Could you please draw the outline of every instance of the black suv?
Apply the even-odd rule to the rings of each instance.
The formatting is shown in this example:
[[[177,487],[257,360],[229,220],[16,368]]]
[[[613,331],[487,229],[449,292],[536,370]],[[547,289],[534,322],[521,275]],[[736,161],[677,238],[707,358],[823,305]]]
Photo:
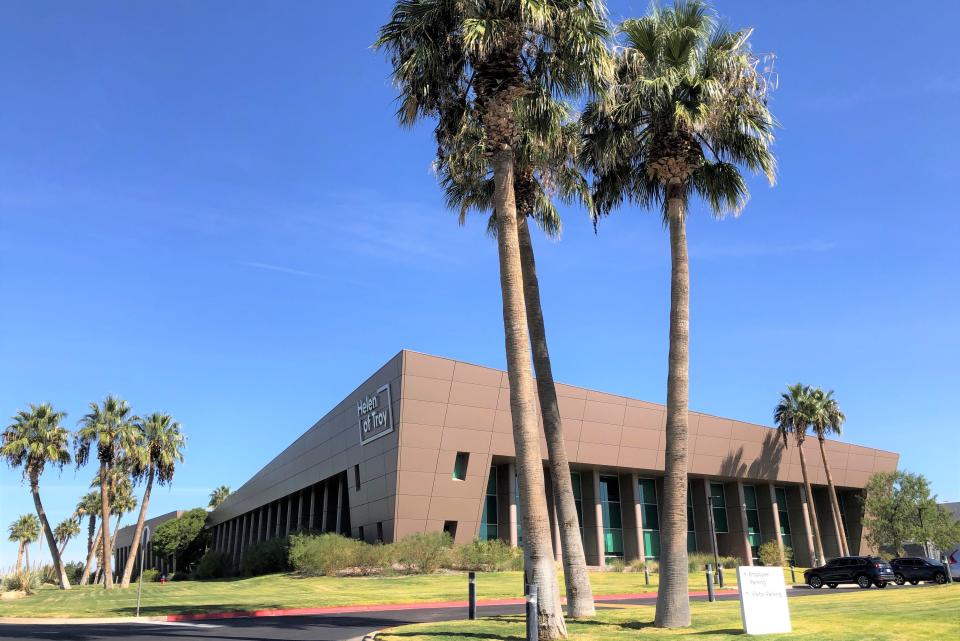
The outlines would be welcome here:
[[[894,571],[888,563],[877,557],[859,556],[855,557],[839,557],[831,560],[825,565],[804,571],[804,580],[810,587],[818,589],[825,585],[831,588],[835,588],[842,583],[855,583],[862,588],[869,588],[872,584],[884,589],[888,583],[895,580]]]
[[[931,581],[941,584],[947,583],[947,572],[945,567],[942,563],[929,559],[917,557],[894,558],[890,563],[895,574],[895,582],[899,585],[909,582],[914,585],[922,581]]]

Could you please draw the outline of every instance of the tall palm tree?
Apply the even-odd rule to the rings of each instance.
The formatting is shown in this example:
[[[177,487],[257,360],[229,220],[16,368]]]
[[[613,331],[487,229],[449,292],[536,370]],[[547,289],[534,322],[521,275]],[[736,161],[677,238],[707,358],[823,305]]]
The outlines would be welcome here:
[[[210,494],[210,499],[208,505],[211,508],[217,508],[224,502],[231,492],[230,487],[226,485],[221,485],[213,490]]]
[[[814,411],[811,426],[818,439],[819,447],[828,483],[829,495],[835,528],[838,536],[841,556],[849,556],[849,549],[836,491],[833,481],[825,450],[825,441],[828,435],[841,435],[845,416],[833,394],[832,390],[826,392],[817,387],[813,392]]]
[[[532,241],[527,220],[531,217],[549,237],[559,238],[562,223],[550,195],[555,195],[566,202],[579,201],[589,205],[589,186],[574,162],[580,138],[578,125],[566,104],[552,98],[539,87],[532,87],[530,95],[523,98],[518,113],[520,138],[516,146],[514,187],[516,196],[518,217],[517,223],[525,304],[540,408],[543,421],[563,563],[568,615],[574,617],[593,616],[595,610],[574,497],[567,453],[546,336]],[[462,225],[469,211],[492,212],[488,228],[494,236],[497,224],[493,201],[494,181],[484,154],[481,125],[473,122],[469,131],[447,142],[452,147],[442,148],[436,167],[448,206],[459,210]]]
[[[520,135],[515,114],[516,102],[536,85],[548,86],[555,95],[577,95],[585,88],[602,84],[607,65],[605,10],[599,0],[397,0],[390,21],[381,28],[377,46],[388,50],[402,101],[398,115],[402,124],[409,125],[424,117],[437,118],[437,140],[447,140],[473,121],[483,126],[483,144],[494,180],[493,202],[495,210],[507,367],[510,389],[512,421],[521,499],[526,573],[538,589],[539,638],[551,639],[566,635],[557,586],[548,523],[531,366],[531,357],[519,246],[514,178],[515,146]]]
[[[739,167],[765,174],[773,184],[776,164],[770,149],[775,125],[767,104],[768,85],[748,44],[749,31],[729,32],[719,28],[713,11],[703,2],[678,0],[670,7],[653,6],[646,17],[626,21],[619,26],[624,45],[616,52],[615,81],[607,95],[588,105],[583,115],[584,135],[583,162],[595,173],[594,203],[598,217],[606,214],[626,200],[646,208],[659,207],[670,238],[671,276],[664,497],[661,519],[660,581],[654,625],[679,628],[690,624],[687,573],[687,499],[689,347],[689,265],[685,224],[692,195],[701,197],[716,216],[739,212],[749,193]]]
[[[59,546],[58,551],[62,559],[67,545],[71,539],[79,535],[81,530],[79,522],[76,518],[70,517],[60,522],[54,529],[54,537]]]
[[[100,533],[97,527],[97,520],[101,510],[101,501],[99,492],[89,492],[80,500],[74,513],[80,516],[87,515],[88,523],[87,556],[82,574],[78,584],[85,585],[89,578],[95,556],[95,547],[99,545],[100,537]]]
[[[39,479],[48,464],[60,469],[71,460],[68,447],[69,433],[60,424],[66,413],[55,411],[49,403],[38,405],[31,404],[29,410],[21,410],[13,418],[13,422],[3,433],[0,454],[12,468],[23,467],[23,474],[28,481],[39,521],[48,546],[61,589],[69,589],[70,585],[48,520],[39,494]]]
[[[813,564],[822,563],[825,559],[813,495],[806,464],[803,446],[807,435],[807,430],[813,421],[814,411],[811,387],[799,383],[787,387],[787,391],[781,394],[781,398],[774,411],[774,422],[782,437],[785,448],[789,445],[789,435],[793,435],[799,454],[805,494],[811,525],[816,558]]]
[[[168,414],[154,413],[136,423],[139,436],[132,458],[132,469],[135,477],[146,482],[137,523],[126,564],[124,568],[121,583],[122,588],[129,587],[139,547],[153,484],[155,479],[161,486],[171,482],[174,476],[176,463],[183,461],[183,450],[185,446],[185,438],[181,432],[181,425]]]
[[[18,551],[15,572],[20,570],[24,567],[24,560],[25,554],[28,558],[28,545],[38,540],[41,528],[40,523],[36,516],[32,514],[23,514],[9,525],[9,534],[8,541],[18,543]],[[29,566],[29,559],[25,565]]]
[[[112,589],[111,554],[112,547],[110,539],[109,522],[110,512],[109,482],[111,468],[120,464],[135,441],[136,434],[133,426],[134,416],[127,402],[109,394],[101,405],[90,403],[90,412],[82,418],[75,438],[76,458],[78,467],[86,463],[90,455],[91,447],[96,447],[99,470],[101,505],[101,557],[105,568],[104,577],[104,589]]]

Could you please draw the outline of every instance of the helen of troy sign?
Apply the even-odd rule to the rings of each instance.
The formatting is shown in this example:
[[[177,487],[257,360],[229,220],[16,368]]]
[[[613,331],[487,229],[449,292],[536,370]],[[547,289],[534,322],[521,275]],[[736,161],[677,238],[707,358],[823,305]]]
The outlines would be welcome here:
[[[392,412],[392,402],[389,383],[381,387],[372,395],[366,396],[357,402],[357,413],[361,444],[365,444],[394,431]]]
[[[792,632],[790,616],[782,567],[758,567],[742,566],[737,568],[738,587],[740,594],[741,611],[745,634],[752,635]]]

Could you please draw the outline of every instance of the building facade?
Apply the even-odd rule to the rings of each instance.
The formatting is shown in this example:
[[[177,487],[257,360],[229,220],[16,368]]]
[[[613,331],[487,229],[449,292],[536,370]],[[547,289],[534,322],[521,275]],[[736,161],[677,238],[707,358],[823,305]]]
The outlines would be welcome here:
[[[116,534],[114,546],[113,569],[115,575],[120,576],[124,569],[130,554],[136,528],[135,524],[120,528]],[[152,569],[164,574],[172,575],[176,570],[176,560],[171,556],[161,555],[154,551],[152,544],[149,540],[144,548],[143,565],[143,570]],[[144,521],[144,535],[148,527],[151,534],[164,522],[180,517],[185,512],[177,510]],[[136,580],[140,572],[139,549],[131,579]]]
[[[213,548],[232,554],[237,564],[251,544],[301,530],[335,532],[372,542],[390,542],[417,532],[448,531],[457,544],[494,537],[522,546],[507,375],[503,371],[405,350],[396,355],[210,514]],[[758,547],[768,540],[792,548],[797,565],[813,563],[811,519],[816,517],[827,557],[839,555],[839,541],[828,498],[825,473],[814,438],[804,448],[814,496],[805,496],[796,445],[784,446],[775,429],[690,411],[689,424],[689,550],[710,552],[714,530],[720,554],[739,557],[747,564],[757,563]],[[600,565],[615,559],[658,558],[665,441],[665,406],[557,383],[557,391],[588,564]],[[862,489],[873,472],[896,470],[898,454],[829,440],[825,447],[838,494],[851,553],[866,552],[862,528]],[[559,558],[559,535],[547,477],[555,552]],[[541,435],[541,452],[546,456],[546,445]]]

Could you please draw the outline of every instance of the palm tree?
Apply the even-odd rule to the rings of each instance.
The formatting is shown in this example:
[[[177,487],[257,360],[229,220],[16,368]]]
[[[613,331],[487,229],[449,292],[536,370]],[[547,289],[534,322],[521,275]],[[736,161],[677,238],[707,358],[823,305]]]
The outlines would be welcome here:
[[[811,525],[816,558],[812,564],[823,563],[825,559],[816,511],[813,499],[812,487],[809,480],[803,447],[808,429],[813,420],[814,411],[811,387],[799,383],[787,387],[787,392],[781,393],[781,398],[774,411],[774,422],[782,437],[785,448],[789,445],[789,435],[793,434],[799,454],[805,494]]]
[[[669,231],[671,258],[671,296],[668,369],[664,501],[661,517],[660,581],[654,625],[662,627],[682,627],[690,624],[687,575],[686,524],[687,498],[689,347],[689,266],[686,235],[686,220],[691,196],[700,196],[716,216],[740,211],[749,193],[739,167],[765,174],[773,184],[776,163],[770,150],[775,123],[767,104],[768,85],[747,42],[751,31],[727,32],[718,26],[711,8],[697,0],[677,0],[672,7],[653,6],[646,17],[624,21],[620,27],[625,45],[616,52],[615,80],[608,94],[588,105],[583,115],[584,137],[583,162],[595,173],[594,202],[597,216],[605,215],[625,200],[650,208],[661,208],[664,225]]]
[[[13,418],[13,423],[7,427],[2,436],[2,446],[0,454],[12,468],[23,467],[23,475],[28,479],[36,510],[51,556],[61,589],[69,589],[70,585],[48,520],[39,493],[39,479],[48,464],[60,468],[71,461],[68,446],[69,432],[59,424],[66,414],[54,410],[48,402],[40,405],[31,404],[29,410],[21,410]]]
[[[123,571],[121,587],[126,588],[130,584],[143,530],[145,518],[154,480],[163,485],[170,483],[174,477],[176,462],[183,462],[183,449],[185,445],[185,438],[181,432],[181,425],[168,414],[154,413],[135,423],[140,434],[136,448],[132,457],[134,476],[146,482],[137,523],[126,564]]]
[[[58,552],[62,559],[66,547],[70,540],[79,534],[81,530],[79,522],[75,517],[66,518],[54,528],[54,539],[58,542],[59,546]]]
[[[210,499],[208,505],[211,508],[217,508],[224,502],[231,492],[230,487],[226,485],[222,485],[214,489],[210,494]]]
[[[27,561],[26,566],[29,566],[28,548],[29,544],[38,540],[41,527],[39,522],[36,516],[32,514],[24,514],[10,524],[8,541],[18,543],[18,552],[15,571],[20,571],[24,566],[24,558],[26,554]]]
[[[825,441],[828,435],[841,435],[845,416],[833,395],[832,390],[826,392],[818,388],[813,391],[814,412],[811,423],[811,427],[818,438],[819,447],[828,483],[829,493],[835,528],[839,541],[840,552],[842,556],[849,556],[849,549],[836,491],[825,451]]]
[[[104,589],[112,589],[113,583],[111,568],[111,546],[109,527],[109,517],[111,512],[108,483],[111,468],[120,464],[135,441],[135,431],[132,424],[135,419],[127,402],[109,394],[101,405],[90,403],[90,412],[83,417],[75,438],[76,458],[78,468],[87,462],[92,445],[96,447],[99,464],[100,493],[101,497],[101,553],[104,566]]]
[[[493,200],[495,212],[508,377],[524,533],[525,572],[538,589],[539,638],[552,639],[566,634],[557,586],[548,523],[539,439],[518,235],[514,161],[519,132],[515,111],[519,98],[527,94],[531,86],[546,85],[554,95],[575,95],[588,87],[602,85],[607,65],[605,10],[599,0],[519,0],[515,2],[479,0],[397,0],[390,21],[381,28],[377,46],[389,51],[402,102],[398,115],[402,124],[409,125],[426,116],[438,119],[435,134],[440,141],[449,140],[474,121],[483,127],[483,144],[494,180]]]
[[[88,528],[87,555],[83,572],[79,581],[79,585],[85,585],[89,578],[95,556],[95,546],[99,545],[100,537],[99,529],[96,527],[98,515],[101,513],[101,500],[99,492],[88,492],[81,500],[78,504],[75,513],[79,516],[86,515],[88,518]]]
[[[533,247],[528,221],[531,217],[549,237],[559,238],[562,222],[551,198],[551,191],[565,201],[590,202],[589,186],[574,163],[580,138],[579,127],[566,104],[553,99],[538,87],[532,87],[530,95],[523,98],[518,111],[520,138],[516,146],[514,186],[518,213],[517,224],[526,313],[539,401],[548,451],[548,457],[562,553],[568,615],[576,618],[595,615],[593,596],[584,554],[563,431],[547,342]],[[483,150],[481,126],[473,122],[469,133],[451,141],[456,147],[441,150],[437,171],[449,207],[459,210],[462,225],[469,211],[492,212],[487,228],[494,234],[497,226],[493,200],[494,184]]]

